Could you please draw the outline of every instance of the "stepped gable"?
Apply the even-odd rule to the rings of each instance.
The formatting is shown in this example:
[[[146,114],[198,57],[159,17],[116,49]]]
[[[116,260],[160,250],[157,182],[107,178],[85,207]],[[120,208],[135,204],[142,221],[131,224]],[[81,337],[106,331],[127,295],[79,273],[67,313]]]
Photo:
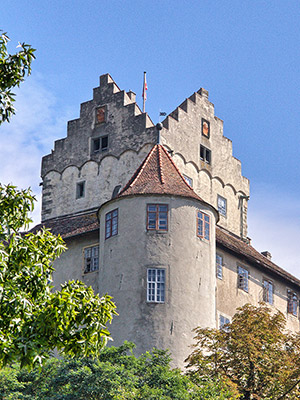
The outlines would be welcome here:
[[[154,146],[145,159],[129,181],[119,194],[118,197],[133,195],[141,195],[156,194],[161,195],[163,194],[180,196],[192,198],[204,202],[193,190],[186,181],[163,146],[159,144]]]
[[[300,285],[300,280],[295,277],[271,261],[263,255],[250,245],[237,236],[230,233],[224,229],[220,227],[216,227],[216,239],[217,245],[222,246],[226,249],[230,250],[236,254],[245,258],[249,262],[267,270],[286,279],[299,287]]]

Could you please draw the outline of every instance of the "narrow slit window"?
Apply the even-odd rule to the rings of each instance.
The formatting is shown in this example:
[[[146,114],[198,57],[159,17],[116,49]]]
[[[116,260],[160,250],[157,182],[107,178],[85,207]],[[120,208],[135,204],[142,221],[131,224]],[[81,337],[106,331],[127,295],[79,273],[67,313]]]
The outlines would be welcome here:
[[[76,189],[76,197],[77,199],[82,198],[85,196],[85,182],[79,182],[78,184],[77,182]]]
[[[217,278],[222,280],[223,278],[223,257],[221,255],[217,254],[216,255],[216,272]]]

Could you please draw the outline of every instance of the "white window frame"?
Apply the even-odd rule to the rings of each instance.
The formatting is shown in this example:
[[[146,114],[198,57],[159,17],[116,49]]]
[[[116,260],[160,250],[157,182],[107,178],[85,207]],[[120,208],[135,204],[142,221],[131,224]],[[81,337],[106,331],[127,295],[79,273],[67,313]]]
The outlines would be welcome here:
[[[152,303],[164,303],[165,301],[165,296],[166,270],[163,268],[147,268],[147,302]]]
[[[272,305],[273,305],[274,301],[274,286],[273,281],[270,280],[266,278],[263,278],[263,301]]]
[[[231,322],[230,318],[220,313],[219,314],[219,330],[223,330],[227,331],[227,327],[224,326],[231,323]]]
[[[218,279],[222,280],[223,278],[223,256],[217,253],[216,254],[216,275]],[[219,261],[221,262],[218,262]]]
[[[249,272],[245,267],[239,266],[237,268],[238,283],[237,281],[238,288],[248,293],[249,291]]]
[[[95,137],[91,139],[91,153],[94,154],[95,154],[107,151],[108,149],[109,144],[109,140],[108,135],[105,135],[101,136]],[[95,142],[98,141],[99,139],[99,147],[96,151],[95,148]],[[107,139],[107,146],[105,147],[103,147],[103,139]]]
[[[220,215],[221,215],[225,217],[227,216],[227,199],[220,195],[218,195],[217,198],[217,207]]]
[[[99,243],[97,244],[86,247],[83,248],[83,260],[84,266],[83,270],[84,274],[100,270],[99,269]],[[90,253],[90,254],[87,253],[91,252]]]

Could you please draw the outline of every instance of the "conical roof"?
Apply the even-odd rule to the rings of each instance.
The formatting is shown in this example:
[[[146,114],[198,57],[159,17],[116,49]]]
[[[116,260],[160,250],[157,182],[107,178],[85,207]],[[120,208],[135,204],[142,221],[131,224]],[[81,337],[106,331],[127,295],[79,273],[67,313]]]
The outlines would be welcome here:
[[[126,185],[121,191],[118,196],[119,197],[134,195],[173,195],[193,198],[204,202],[193,190],[188,184],[163,146],[157,143],[152,149]]]

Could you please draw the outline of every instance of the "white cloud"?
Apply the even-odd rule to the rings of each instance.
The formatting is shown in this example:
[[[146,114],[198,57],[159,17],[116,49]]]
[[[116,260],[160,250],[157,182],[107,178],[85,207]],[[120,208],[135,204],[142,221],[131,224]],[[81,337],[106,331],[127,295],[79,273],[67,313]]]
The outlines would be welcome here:
[[[266,185],[262,187],[254,187],[249,204],[248,225],[249,236],[252,238],[252,244],[258,251],[269,251],[272,255],[272,261],[300,279],[299,250],[300,226],[300,214],[299,199],[292,193],[287,193],[281,186],[280,191],[274,187]]]
[[[41,157],[50,153],[54,140],[67,136],[66,124],[69,119],[74,118],[70,110],[57,108],[57,102],[55,97],[46,87],[43,81],[42,77],[31,77],[21,85],[20,89],[15,90],[16,96],[16,101],[15,106],[17,110],[16,115],[12,117],[11,122],[0,125],[0,182],[5,184],[12,183],[21,188],[31,187],[38,200],[33,216],[35,223],[40,221],[40,191],[39,183],[41,182],[40,173]]]

